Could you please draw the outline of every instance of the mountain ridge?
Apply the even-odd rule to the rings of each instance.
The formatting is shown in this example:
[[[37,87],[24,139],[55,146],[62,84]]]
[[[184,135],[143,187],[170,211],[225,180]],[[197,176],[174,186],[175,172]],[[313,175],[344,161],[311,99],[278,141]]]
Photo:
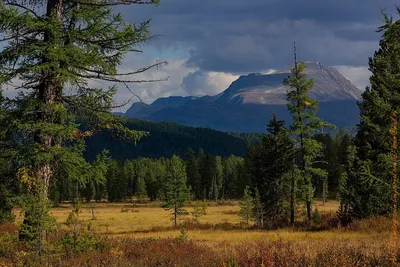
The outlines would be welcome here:
[[[142,109],[138,109],[138,104],[134,103],[124,116],[130,118],[135,118],[153,121],[168,121],[196,127],[209,127],[217,130],[237,132],[265,132],[265,127],[273,112],[277,113],[280,118],[290,122],[291,118],[286,106],[287,102],[286,92],[291,89],[283,85],[283,79],[291,75],[289,67],[267,74],[253,73],[241,76],[236,80],[224,91],[214,96],[192,97],[174,97],[159,98],[149,105],[142,105]],[[325,67],[317,61],[307,61],[305,73],[308,77],[314,79],[314,88],[310,91],[310,96],[320,101],[318,116],[340,127],[354,126],[358,121],[358,108],[357,103],[361,98],[361,90],[356,87],[333,67]]]

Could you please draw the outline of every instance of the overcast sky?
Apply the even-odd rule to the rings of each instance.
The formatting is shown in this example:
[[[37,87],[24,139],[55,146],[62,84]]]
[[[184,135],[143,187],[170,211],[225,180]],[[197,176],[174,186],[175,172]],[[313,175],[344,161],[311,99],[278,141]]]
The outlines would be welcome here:
[[[170,77],[167,82],[133,85],[132,88],[147,104],[159,97],[174,95],[214,95],[226,89],[238,76],[254,72],[266,73],[274,69],[286,67],[292,63],[292,41],[297,40],[299,60],[316,60],[327,66],[334,66],[358,87],[362,90],[368,83],[369,73],[367,67],[368,59],[378,47],[380,35],[376,30],[381,24],[381,8],[393,15],[398,1],[391,0],[178,0],[162,0],[159,7],[138,5],[126,6],[116,9],[123,13],[128,22],[139,22],[152,18],[151,29],[152,33],[160,36],[144,46],[144,53],[140,55],[128,54],[121,71],[133,70],[153,63],[157,60],[167,60],[170,64],[161,69],[148,72],[142,78],[157,78]],[[131,95],[122,85],[116,101],[122,102]]]

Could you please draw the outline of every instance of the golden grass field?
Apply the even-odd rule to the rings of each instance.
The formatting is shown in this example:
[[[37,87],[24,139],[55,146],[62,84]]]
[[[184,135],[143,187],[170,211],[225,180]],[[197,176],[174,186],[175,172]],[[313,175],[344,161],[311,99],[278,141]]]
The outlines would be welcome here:
[[[173,229],[170,213],[162,208],[157,203],[143,204],[121,203],[116,204],[112,203],[96,203],[94,209],[96,220],[92,220],[92,214],[89,204],[83,203],[81,207],[80,219],[91,224],[95,232],[112,237],[153,238],[173,238],[179,235],[180,229]],[[350,242],[363,242],[378,245],[384,243],[389,236],[389,229],[376,231],[356,231],[330,230],[313,232],[309,231],[297,231],[290,228],[275,230],[251,230],[241,229],[235,230],[213,229],[191,229],[187,231],[188,236],[190,240],[208,243],[218,243],[222,242],[234,244],[238,243],[258,241],[274,241],[278,240],[289,241],[339,241],[347,240]],[[239,207],[238,202],[230,202],[225,205],[217,205],[214,203],[209,203],[207,209],[207,214],[199,218],[199,223],[204,224],[220,224],[224,223],[239,224],[241,219],[238,215]],[[56,218],[57,222],[61,223],[62,227],[72,209],[72,205],[68,204],[64,204],[51,210],[51,215]],[[314,205],[320,212],[331,213],[337,212],[338,204],[336,201],[331,201],[322,206],[322,203],[317,201]],[[180,222],[192,218],[190,214],[180,217]],[[17,219],[17,223],[21,223],[20,215]],[[186,209],[191,212],[191,206]]]
[[[91,203],[81,203],[80,224],[81,234],[76,244],[72,242],[74,228],[69,228],[65,222],[73,209],[72,204],[64,204],[51,209],[50,213],[58,221],[61,228],[70,231],[55,231],[51,241],[58,253],[51,252],[44,262],[49,266],[205,266],[359,266],[395,266],[400,260],[400,255],[394,264],[392,260],[391,247],[389,240],[391,225],[391,218],[377,217],[354,222],[350,228],[341,228],[340,226],[315,228],[313,224],[302,224],[304,217],[302,209],[298,209],[297,217],[299,221],[295,227],[272,230],[259,229],[241,224],[238,214],[239,208],[238,202],[221,203],[208,202],[207,214],[199,218],[198,223],[188,223],[192,215],[182,216],[180,222],[181,226],[173,229],[170,212],[161,208],[159,203],[138,204],[130,203],[96,203],[94,208],[96,220],[92,220]],[[16,235],[22,220],[21,214],[16,210],[17,219],[15,225],[0,225],[0,266],[43,266],[18,241]],[[324,205],[317,201],[314,205],[324,216],[325,223],[331,218],[335,219],[338,203],[332,200]],[[96,234],[84,235],[84,229],[89,226]],[[185,228],[187,237],[183,239],[179,238],[181,227]],[[194,203],[190,203],[186,209],[191,212]]]

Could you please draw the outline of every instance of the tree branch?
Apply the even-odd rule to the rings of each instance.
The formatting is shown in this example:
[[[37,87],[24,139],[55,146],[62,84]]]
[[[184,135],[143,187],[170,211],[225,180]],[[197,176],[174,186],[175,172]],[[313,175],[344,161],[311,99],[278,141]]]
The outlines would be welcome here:
[[[74,3],[85,5],[98,6],[113,6],[122,5],[141,4],[147,4],[145,5],[154,4],[159,4],[160,0],[150,0],[146,1],[142,0],[121,0],[117,1],[109,0],[97,2],[98,1],[93,1],[85,0],[87,1],[79,0],[73,0]]]
[[[40,19],[41,17],[35,12],[31,9],[23,5],[18,4],[18,3],[7,1],[3,4],[16,7],[24,9],[26,11],[27,11],[35,16],[36,18]]]

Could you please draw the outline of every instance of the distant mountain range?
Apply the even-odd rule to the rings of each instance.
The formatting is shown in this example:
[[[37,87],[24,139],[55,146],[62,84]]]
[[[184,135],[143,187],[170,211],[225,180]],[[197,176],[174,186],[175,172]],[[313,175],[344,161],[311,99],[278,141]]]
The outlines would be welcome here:
[[[235,81],[223,92],[215,96],[189,97],[174,96],[158,99],[151,104],[134,103],[125,114],[126,117],[154,121],[168,121],[190,126],[205,127],[224,131],[237,132],[265,132],[265,128],[274,111],[282,119],[289,123],[291,118],[287,108],[286,92],[290,89],[283,85],[283,80],[291,74],[289,69],[284,69],[268,74],[255,73],[240,77]],[[307,68],[305,72],[307,76],[314,79],[314,87],[310,95],[320,101],[318,115],[327,121],[334,124],[338,127],[347,127],[356,125],[359,120],[359,113],[357,103],[361,98],[361,91],[335,69],[331,67],[324,67],[317,61],[306,62]]]

